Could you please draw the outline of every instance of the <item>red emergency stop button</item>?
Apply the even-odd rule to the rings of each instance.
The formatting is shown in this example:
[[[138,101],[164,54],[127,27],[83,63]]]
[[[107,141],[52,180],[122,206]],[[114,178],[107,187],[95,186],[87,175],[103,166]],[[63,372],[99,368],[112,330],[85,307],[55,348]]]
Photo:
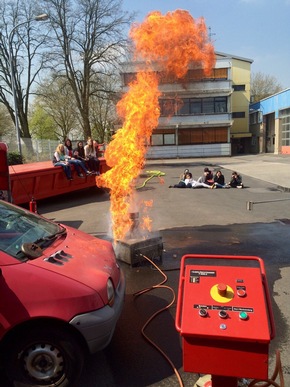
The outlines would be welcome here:
[[[246,290],[244,289],[238,289],[237,291],[237,295],[240,297],[245,297],[246,295]]]
[[[223,297],[225,297],[227,294],[227,285],[223,283],[221,283],[217,285],[218,294]]]

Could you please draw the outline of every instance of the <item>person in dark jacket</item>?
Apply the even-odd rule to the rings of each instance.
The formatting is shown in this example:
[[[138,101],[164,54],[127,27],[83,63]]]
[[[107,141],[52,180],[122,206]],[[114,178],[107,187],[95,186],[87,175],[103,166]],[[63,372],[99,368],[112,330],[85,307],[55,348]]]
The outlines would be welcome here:
[[[232,174],[230,182],[228,184],[230,187],[235,188],[243,188],[242,177],[235,171],[233,171]]]
[[[83,141],[79,141],[77,142],[77,146],[74,150],[73,153],[73,157],[79,160],[86,161],[87,161],[86,156],[85,158],[85,153],[84,148]]]
[[[227,188],[230,187],[225,184],[225,178],[221,171],[219,170],[215,173],[214,178],[214,182],[211,188]]]

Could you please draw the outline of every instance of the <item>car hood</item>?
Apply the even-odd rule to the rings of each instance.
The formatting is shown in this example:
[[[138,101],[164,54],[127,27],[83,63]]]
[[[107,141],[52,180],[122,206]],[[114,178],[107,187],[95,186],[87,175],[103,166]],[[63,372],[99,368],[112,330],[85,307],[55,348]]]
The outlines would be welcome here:
[[[107,283],[108,278],[111,278],[116,289],[120,276],[120,269],[117,263],[112,243],[99,239],[75,229],[62,225],[67,229],[67,234],[56,241],[47,248],[43,250],[43,255],[35,259],[27,261],[27,264],[34,265],[77,281],[98,291]]]

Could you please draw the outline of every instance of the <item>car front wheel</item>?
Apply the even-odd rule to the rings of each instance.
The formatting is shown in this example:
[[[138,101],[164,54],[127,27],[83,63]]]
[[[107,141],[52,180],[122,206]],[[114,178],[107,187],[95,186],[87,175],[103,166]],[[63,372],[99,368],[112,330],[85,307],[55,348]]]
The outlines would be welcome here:
[[[45,329],[37,330],[33,329],[10,342],[6,349],[6,353],[4,357],[6,361],[6,370],[8,378],[14,386],[34,386],[61,387],[74,386],[76,383],[81,373],[84,360],[84,354],[81,347],[73,335],[63,330],[49,330]]]

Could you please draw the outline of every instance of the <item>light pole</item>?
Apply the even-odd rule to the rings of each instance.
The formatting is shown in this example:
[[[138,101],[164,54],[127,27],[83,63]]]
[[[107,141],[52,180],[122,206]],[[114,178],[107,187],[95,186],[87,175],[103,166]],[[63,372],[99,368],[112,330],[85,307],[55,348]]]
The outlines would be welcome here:
[[[16,134],[18,150],[19,153],[22,154],[21,144],[20,129],[19,122],[18,107],[16,91],[16,83],[14,67],[13,60],[13,50],[12,46],[13,34],[14,31],[21,26],[26,24],[34,20],[37,21],[43,21],[48,19],[48,15],[46,14],[40,14],[31,19],[29,19],[14,26],[10,32],[8,39],[9,64],[10,68],[11,76],[11,87],[13,96],[14,108],[15,122]]]

